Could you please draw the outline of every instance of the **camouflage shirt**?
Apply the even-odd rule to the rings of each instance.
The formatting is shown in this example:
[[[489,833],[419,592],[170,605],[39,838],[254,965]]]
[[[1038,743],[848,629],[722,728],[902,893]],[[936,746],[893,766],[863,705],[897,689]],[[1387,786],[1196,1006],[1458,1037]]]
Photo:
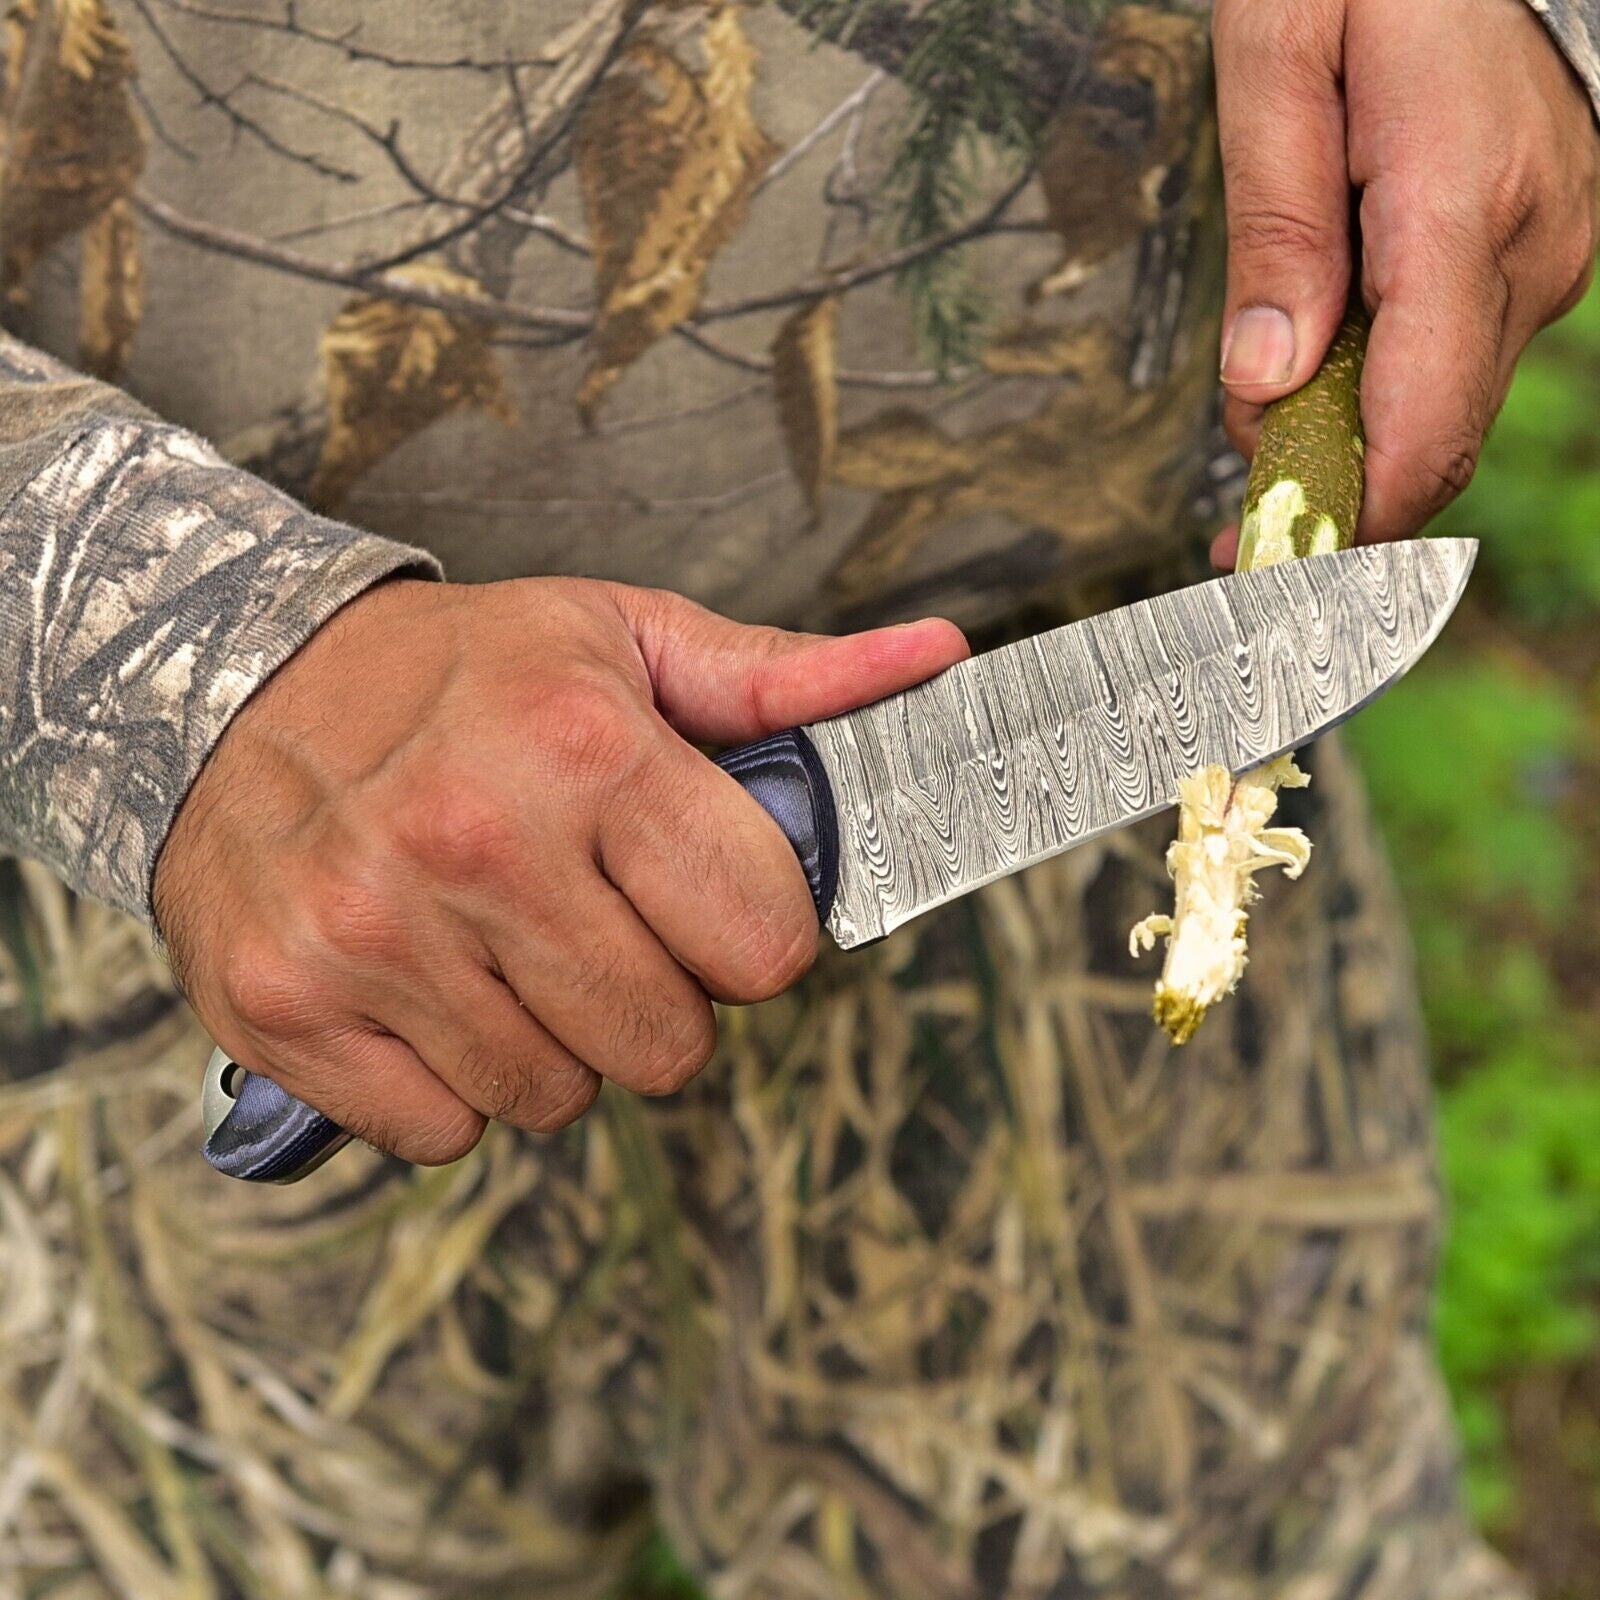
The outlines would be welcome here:
[[[905,0],[547,0],[537,6],[347,5],[341,0],[16,0],[10,14],[0,153],[0,267],[12,336],[0,350],[0,846],[45,860],[77,888],[144,917],[154,856],[197,768],[245,698],[343,602],[394,570],[446,570],[460,580],[571,572],[666,585],[741,617],[828,627],[935,609],[977,626],[1175,547],[1213,507],[1215,344],[1222,264],[1204,5],[1092,7],[1075,0],[959,0],[931,11]],[[1591,0],[1530,0],[1592,92],[1600,93],[1600,7]]]

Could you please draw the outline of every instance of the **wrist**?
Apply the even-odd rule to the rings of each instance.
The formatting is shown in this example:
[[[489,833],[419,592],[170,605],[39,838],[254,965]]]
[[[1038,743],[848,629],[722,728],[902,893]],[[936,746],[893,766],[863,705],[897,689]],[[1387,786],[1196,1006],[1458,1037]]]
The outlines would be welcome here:
[[[151,899],[157,931],[170,948],[181,941],[182,908],[204,899],[195,892],[232,836],[276,837],[305,827],[352,778],[383,759],[382,736],[391,722],[415,721],[416,675],[399,669],[430,655],[428,618],[449,606],[453,586],[407,576],[389,576],[352,598],[321,625],[254,691],[223,731],[180,804],[153,868]]]

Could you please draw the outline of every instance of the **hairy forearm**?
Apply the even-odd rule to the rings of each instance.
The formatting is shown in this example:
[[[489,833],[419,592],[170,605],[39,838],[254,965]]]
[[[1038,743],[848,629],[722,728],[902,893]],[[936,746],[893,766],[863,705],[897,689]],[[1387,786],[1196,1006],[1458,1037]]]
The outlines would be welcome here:
[[[343,603],[394,571],[433,571],[422,554],[315,515],[224,460],[197,436],[162,422],[110,387],[94,383],[13,340],[0,338],[0,848],[44,860],[77,889],[148,920],[151,870],[178,806],[221,732],[254,690]]]

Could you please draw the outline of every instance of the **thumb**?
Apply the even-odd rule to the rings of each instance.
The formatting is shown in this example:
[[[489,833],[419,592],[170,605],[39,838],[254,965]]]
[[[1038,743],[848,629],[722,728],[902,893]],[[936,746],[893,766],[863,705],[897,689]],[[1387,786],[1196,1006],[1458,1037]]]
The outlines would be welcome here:
[[[672,593],[617,585],[612,592],[642,652],[661,714],[685,739],[714,744],[738,743],[854,708],[918,683],[971,654],[962,632],[951,622],[932,619],[839,637],[827,637],[738,624]]]
[[[1351,269],[1351,201],[1342,82],[1342,0],[1219,0],[1214,15],[1218,108],[1229,241],[1221,378],[1236,406],[1261,406],[1299,388],[1315,373],[1345,310]]]

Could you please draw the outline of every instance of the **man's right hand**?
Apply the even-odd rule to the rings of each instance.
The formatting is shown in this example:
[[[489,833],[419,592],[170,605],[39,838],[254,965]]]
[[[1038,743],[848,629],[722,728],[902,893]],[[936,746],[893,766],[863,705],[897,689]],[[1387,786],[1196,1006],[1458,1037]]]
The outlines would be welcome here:
[[[687,741],[732,745],[839,712],[917,683],[967,655],[960,631],[938,620],[832,640],[737,625],[668,593],[581,580],[538,579],[470,587],[397,579],[349,603],[276,673],[235,718],[182,805],[156,867],[154,908],[181,984],[219,1045],[370,1143],[422,1164],[451,1161],[471,1149],[490,1117],[542,1132],[566,1125],[590,1107],[604,1077],[645,1095],[675,1091],[705,1064],[716,1040],[712,1000],[755,1002],[787,989],[813,961],[819,929],[803,875],[786,838],[754,801]]]

